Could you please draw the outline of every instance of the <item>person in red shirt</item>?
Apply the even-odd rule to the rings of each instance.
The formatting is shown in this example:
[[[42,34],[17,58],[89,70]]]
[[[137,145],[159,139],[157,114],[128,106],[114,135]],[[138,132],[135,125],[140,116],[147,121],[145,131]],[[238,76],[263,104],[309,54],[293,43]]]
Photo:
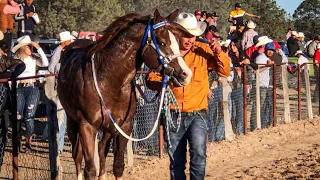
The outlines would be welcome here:
[[[314,56],[313,62],[316,63],[320,63],[320,43],[318,43],[316,47],[316,50]],[[318,102],[319,100],[319,83],[316,83],[316,87],[314,93],[312,101],[314,102]],[[315,64],[314,66],[316,82],[319,82],[319,64]]]

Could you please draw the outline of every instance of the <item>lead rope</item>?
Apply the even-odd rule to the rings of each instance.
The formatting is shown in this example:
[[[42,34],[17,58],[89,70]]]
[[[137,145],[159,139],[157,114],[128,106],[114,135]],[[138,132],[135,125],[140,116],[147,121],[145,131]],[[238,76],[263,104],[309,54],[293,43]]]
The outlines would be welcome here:
[[[163,112],[164,110],[164,118],[166,122],[166,132],[168,143],[169,148],[171,148],[172,147],[169,134],[171,129],[175,132],[177,133],[179,131],[181,122],[181,111],[178,104],[176,99],[172,91],[169,87],[167,87],[164,99]],[[178,115],[176,125],[173,121],[173,119],[170,112],[170,104],[172,103],[175,113],[179,114]]]

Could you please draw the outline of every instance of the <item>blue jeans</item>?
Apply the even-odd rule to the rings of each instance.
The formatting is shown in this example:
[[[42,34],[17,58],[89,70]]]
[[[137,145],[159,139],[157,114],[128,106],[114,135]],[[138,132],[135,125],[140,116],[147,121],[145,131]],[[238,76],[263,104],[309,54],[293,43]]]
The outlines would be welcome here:
[[[36,112],[40,97],[40,93],[38,88],[36,87],[20,87],[22,88],[17,88],[17,111],[20,116],[19,120],[20,120],[24,119],[26,126],[26,135],[29,137],[33,134],[34,130],[34,117]]]
[[[187,163],[186,157],[186,152],[187,142],[189,143],[190,163],[190,180],[203,180],[205,175],[206,157],[206,147],[207,125],[207,113],[197,113],[190,116],[181,116],[181,122],[180,127],[178,132],[170,131],[169,135],[171,147],[168,146],[168,152],[170,159],[170,172],[171,180],[185,180],[186,178],[184,171],[186,168],[185,164]],[[176,121],[177,116],[173,115],[173,121]],[[166,137],[167,143],[168,141],[168,137]]]
[[[58,149],[61,154],[63,151],[64,144],[64,140],[66,129],[66,121],[67,119],[65,111],[63,110],[61,105],[60,102],[59,98],[57,96],[57,112],[58,126],[59,130],[58,139]]]
[[[243,89],[242,87],[240,88],[234,88],[231,93],[232,105],[232,110],[231,121],[233,130],[235,134],[239,135],[243,135],[244,133],[243,114]]]

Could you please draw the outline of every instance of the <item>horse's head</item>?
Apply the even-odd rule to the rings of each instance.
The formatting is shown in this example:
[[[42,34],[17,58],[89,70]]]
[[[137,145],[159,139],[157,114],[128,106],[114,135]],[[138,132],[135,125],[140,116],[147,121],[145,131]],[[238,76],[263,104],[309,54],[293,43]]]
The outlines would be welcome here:
[[[192,75],[192,71],[189,69],[180,53],[179,46],[178,42],[174,34],[185,36],[191,36],[188,32],[178,24],[174,23],[174,21],[178,15],[178,9],[165,18],[160,16],[160,15],[157,9],[152,20],[149,24],[150,31],[145,34],[144,40],[142,48],[142,57],[145,63],[150,69],[169,75],[175,87],[176,86],[184,86],[188,84],[191,80]],[[172,31],[176,31],[173,35]]]

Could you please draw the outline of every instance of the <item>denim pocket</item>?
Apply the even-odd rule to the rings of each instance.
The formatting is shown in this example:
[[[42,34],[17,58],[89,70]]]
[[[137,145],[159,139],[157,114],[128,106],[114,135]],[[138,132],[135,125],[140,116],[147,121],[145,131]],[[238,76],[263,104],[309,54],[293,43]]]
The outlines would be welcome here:
[[[209,131],[208,122],[207,124],[208,118],[208,113],[202,113],[198,112],[198,114],[203,122],[204,122],[205,126],[205,128],[207,131],[208,132]]]

